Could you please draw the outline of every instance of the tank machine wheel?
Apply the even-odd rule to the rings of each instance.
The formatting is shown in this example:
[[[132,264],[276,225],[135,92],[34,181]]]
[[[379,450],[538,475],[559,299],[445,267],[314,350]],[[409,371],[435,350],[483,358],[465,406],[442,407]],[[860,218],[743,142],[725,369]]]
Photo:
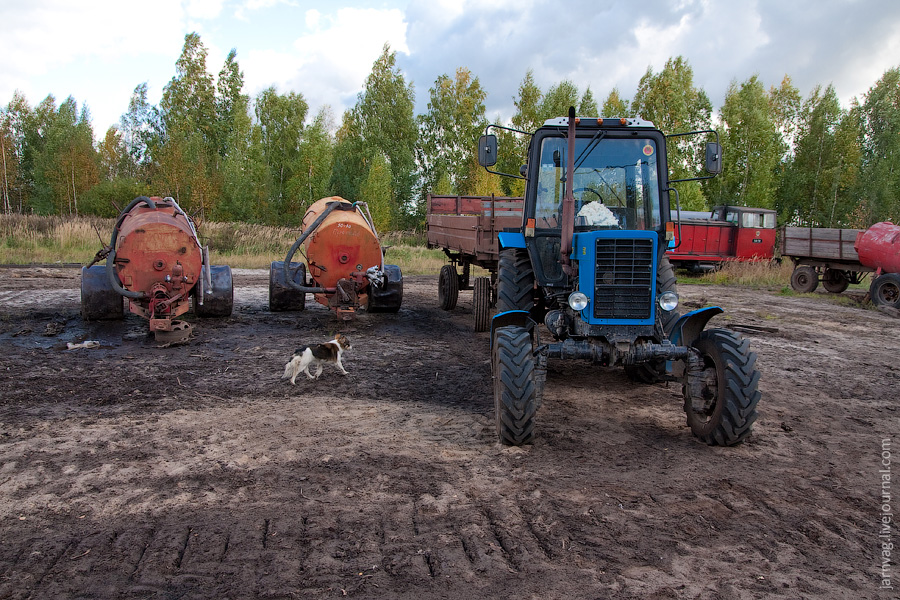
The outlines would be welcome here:
[[[808,293],[812,292],[817,288],[819,280],[815,268],[807,265],[803,265],[795,268],[791,276],[791,287],[796,291],[800,293]]]
[[[209,266],[212,288],[211,293],[203,292],[202,304],[198,297],[201,286],[195,286],[192,292],[194,296],[194,311],[197,316],[203,318],[221,318],[231,316],[233,309],[233,280],[230,266],[224,265]]]
[[[443,265],[440,270],[438,286],[438,294],[440,307],[446,311],[453,310],[457,304],[459,291],[459,278],[454,265]]]
[[[284,279],[283,270],[284,261],[273,261],[270,267],[269,290],[269,310],[273,312],[282,311],[304,311],[306,294],[289,286]],[[297,285],[306,286],[306,264],[290,262],[289,269],[293,280]]]
[[[479,277],[475,279],[473,295],[474,307],[475,331],[480,332],[487,331],[489,327],[490,315],[491,295],[492,295],[490,278],[486,277]]]
[[[385,276],[385,283],[379,288],[375,288],[370,283],[369,299],[367,310],[371,312],[396,313],[401,308],[403,293],[403,281],[401,272],[399,266],[395,265],[384,265],[383,271]]]
[[[83,319],[87,321],[123,319],[124,315],[124,307],[123,296],[113,289],[109,282],[105,265],[94,265],[89,267],[83,267],[81,274],[81,311]]]
[[[830,268],[826,268],[823,275],[822,280],[823,287],[829,292],[839,294],[845,291],[849,287],[850,281],[845,271]]]
[[[870,298],[875,305],[882,306],[886,306],[900,309],[900,274],[892,273],[885,273],[874,279],[870,287]]]
[[[684,410],[687,416],[687,422],[694,435],[709,445],[730,446],[737,444],[748,436],[757,417],[757,405],[761,395],[758,389],[760,374],[755,368],[756,354],[749,350],[749,342],[731,331],[723,329],[710,329],[702,332],[692,346],[699,354],[692,359],[702,361],[698,369],[689,369],[683,383]]]
[[[500,443],[507,445],[520,445],[529,443],[534,439],[535,417],[538,408],[537,387],[535,380],[535,360],[533,355],[531,335],[526,328],[518,326],[499,327],[495,332],[492,348],[492,367],[496,425]]]

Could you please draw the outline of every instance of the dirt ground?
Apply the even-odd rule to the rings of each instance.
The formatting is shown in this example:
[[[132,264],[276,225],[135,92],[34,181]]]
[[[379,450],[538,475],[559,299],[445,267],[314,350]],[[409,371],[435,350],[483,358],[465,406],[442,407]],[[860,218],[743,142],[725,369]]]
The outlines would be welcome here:
[[[446,314],[437,307],[437,277],[406,277],[400,313],[364,315],[344,325],[309,297],[305,313],[270,313],[267,308],[267,272],[235,271],[235,311],[227,320],[195,320],[195,334],[188,344],[159,348],[137,316],[113,323],[84,323],[80,316],[78,269],[0,270],[0,598],[343,598],[879,598],[896,597],[882,582],[883,442],[900,446],[898,319],[862,305],[835,305],[824,295],[793,297],[770,291],[682,284],[679,290],[688,309],[715,302],[727,310],[712,322],[749,336],[762,374],[760,416],[750,440],[734,448],[706,447],[685,425],[679,386],[631,384],[621,370],[551,361],[536,443],[524,448],[503,448],[495,441],[487,333],[474,333],[471,292],[462,292],[457,310]],[[282,382],[283,366],[297,344],[323,342],[343,331],[354,345],[345,358],[348,377],[329,367],[318,381]],[[886,566],[892,585],[900,589],[896,554]],[[100,341],[100,348],[67,350],[67,342]]]

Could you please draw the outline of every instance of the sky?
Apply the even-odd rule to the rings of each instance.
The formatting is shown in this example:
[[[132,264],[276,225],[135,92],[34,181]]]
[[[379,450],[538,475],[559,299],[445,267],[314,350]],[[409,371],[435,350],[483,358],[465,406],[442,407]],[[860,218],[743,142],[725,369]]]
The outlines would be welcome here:
[[[158,104],[166,84],[172,79],[187,33],[197,32],[208,52],[207,68],[215,77],[233,48],[245,79],[244,92],[252,97],[272,85],[279,93],[300,92],[310,105],[310,118],[327,105],[338,123],[345,109],[352,107],[385,43],[396,53],[397,66],[416,92],[416,113],[426,112],[430,89],[441,74],[453,77],[458,67],[467,67],[485,88],[488,120],[508,121],[514,113],[513,101],[529,69],[542,90],[568,79],[582,92],[589,86],[599,107],[614,86],[629,101],[648,68],[659,73],[668,59],[683,55],[693,69],[695,85],[706,91],[717,113],[729,86],[758,75],[766,87],[777,86],[787,74],[805,98],[817,85],[832,85],[845,108],[854,97],[861,99],[887,69],[900,66],[900,1],[894,0],[561,0],[334,0],[325,3],[302,0],[89,0],[79,3],[68,0],[0,0],[0,107],[5,107],[18,89],[33,107],[52,94],[58,105],[70,96],[90,110],[95,138],[101,139],[126,111],[136,85],[147,83],[149,103]]]

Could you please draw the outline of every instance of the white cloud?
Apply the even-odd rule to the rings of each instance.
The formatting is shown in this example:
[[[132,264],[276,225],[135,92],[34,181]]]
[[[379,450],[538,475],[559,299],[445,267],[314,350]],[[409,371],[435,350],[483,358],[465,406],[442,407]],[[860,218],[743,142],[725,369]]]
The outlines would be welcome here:
[[[302,93],[310,106],[310,112],[315,114],[322,105],[330,105],[339,113],[353,103],[353,98],[362,87],[385,43],[389,44],[393,51],[408,53],[406,38],[406,25],[403,12],[397,9],[386,10],[343,8],[333,13],[321,13],[316,10],[306,11],[305,18],[309,31],[294,40],[291,51],[251,51],[242,65],[247,76],[247,89],[252,96],[272,84],[281,92],[292,90]]]

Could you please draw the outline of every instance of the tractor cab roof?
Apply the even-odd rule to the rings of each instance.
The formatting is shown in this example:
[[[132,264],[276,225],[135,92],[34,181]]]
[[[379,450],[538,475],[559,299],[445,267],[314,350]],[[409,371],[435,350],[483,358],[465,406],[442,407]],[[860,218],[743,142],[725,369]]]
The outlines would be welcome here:
[[[576,117],[576,124],[581,127],[622,128],[638,127],[647,128],[655,128],[654,123],[638,118]],[[557,117],[545,121],[544,127],[568,127],[569,117]]]

